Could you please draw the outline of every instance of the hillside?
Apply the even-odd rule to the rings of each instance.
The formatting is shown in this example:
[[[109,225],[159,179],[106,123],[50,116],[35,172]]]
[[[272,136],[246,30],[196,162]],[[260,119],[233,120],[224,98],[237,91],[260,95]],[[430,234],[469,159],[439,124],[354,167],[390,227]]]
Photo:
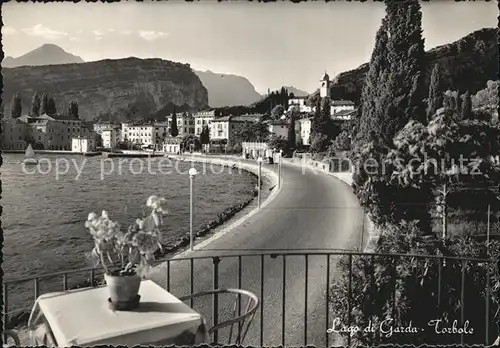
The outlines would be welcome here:
[[[255,89],[255,87],[245,78],[240,76],[221,73],[216,73],[209,71],[194,71],[200,79],[203,84],[206,88],[208,92],[209,105],[212,107],[218,107],[238,105],[249,105],[261,99],[262,97]]]
[[[485,87],[488,80],[496,80],[498,72],[498,45],[497,30],[493,28],[486,28],[474,32],[452,43],[437,47],[426,52],[427,67],[425,84],[429,85],[431,70],[436,63],[440,65],[443,82],[447,89],[460,90],[462,94],[468,89],[472,95]],[[356,69],[339,74],[336,78],[331,88],[331,97],[337,99],[348,99],[359,103],[364,77],[369,67],[367,62]]]
[[[170,111],[173,105],[185,105],[187,109],[200,109],[208,106],[208,98],[207,91],[189,65],[158,59],[127,58],[115,60],[103,60],[89,63],[3,68],[4,88],[3,98],[5,115],[10,115],[10,103],[14,93],[19,91],[22,101],[23,114],[30,110],[32,96],[35,91],[39,93],[47,92],[54,95],[59,110],[64,111],[71,100],[76,100],[79,104],[80,119],[91,120],[101,116],[117,120],[147,118],[153,115],[160,119]]]
[[[28,65],[29,66],[54,65],[62,64],[83,63],[84,61],[81,57],[70,54],[58,46],[53,44],[45,44],[40,47],[23,55],[16,58],[6,56],[2,62],[2,67],[6,68],[10,68]]]
[[[284,88],[290,93],[294,93],[292,94],[296,97],[305,97],[311,94],[305,91],[292,86],[284,86]]]

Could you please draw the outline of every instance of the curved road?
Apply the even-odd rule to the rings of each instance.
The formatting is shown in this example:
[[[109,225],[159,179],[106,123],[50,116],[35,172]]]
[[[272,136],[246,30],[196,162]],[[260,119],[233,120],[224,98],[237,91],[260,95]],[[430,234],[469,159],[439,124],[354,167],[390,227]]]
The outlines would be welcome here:
[[[301,167],[283,163],[283,179],[281,191],[266,207],[229,233],[224,235],[198,250],[183,253],[180,257],[221,256],[219,267],[219,288],[238,287],[238,258],[230,255],[259,253],[280,250],[297,250],[320,251],[346,249],[355,250],[359,245],[364,224],[364,214],[348,185],[327,174],[306,169],[304,173]],[[244,344],[256,346],[261,344],[260,319],[263,314],[263,345],[276,346],[282,344],[282,327],[285,327],[285,345],[297,346],[308,344],[325,347],[326,325],[326,272],[327,256],[311,254],[308,258],[307,313],[305,317],[305,256],[286,256],[284,292],[283,290],[283,257],[272,258],[268,256],[262,257],[264,261],[264,282],[261,283],[261,256],[245,256],[241,258],[241,288],[254,292],[263,303],[263,313],[258,310]],[[178,297],[190,293],[190,260],[182,261],[171,261],[170,272],[170,291]],[[213,261],[209,258],[193,261],[193,288],[194,292],[213,289]],[[212,308],[211,300],[194,302],[194,308],[206,317],[208,324],[212,324],[211,312]],[[150,278],[166,287],[167,266],[163,264],[151,271]],[[220,297],[219,304],[219,322],[229,317],[231,309],[229,299]],[[330,279],[335,276],[335,257],[331,256]],[[283,318],[283,293],[285,293],[285,314]],[[226,343],[220,339],[226,335],[223,330],[219,336],[219,342]],[[276,165],[265,165],[271,168],[277,169]],[[329,336],[329,344],[335,339]],[[261,284],[264,289],[261,298]],[[244,301],[242,309],[247,305]],[[303,320],[307,317],[307,325]]]

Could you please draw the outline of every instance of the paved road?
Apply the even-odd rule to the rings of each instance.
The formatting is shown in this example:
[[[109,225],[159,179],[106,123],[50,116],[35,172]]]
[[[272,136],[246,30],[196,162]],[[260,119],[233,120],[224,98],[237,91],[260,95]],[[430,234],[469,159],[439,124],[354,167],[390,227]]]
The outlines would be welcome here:
[[[199,256],[229,255],[275,251],[279,249],[321,250],[330,249],[354,249],[359,245],[364,216],[350,187],[341,181],[323,173],[314,173],[308,169],[303,173],[299,166],[283,164],[283,189],[272,202],[233,231],[205,246],[202,251],[189,252],[182,257]],[[324,347],[326,332],[326,269],[327,257],[323,255],[308,255],[307,324],[304,324],[305,302],[305,256],[287,256],[285,270],[285,317],[282,316],[283,300],[283,257],[272,259],[268,254],[264,259],[264,282],[261,283],[261,256],[245,256],[241,258],[242,281],[241,288],[254,292],[263,302],[263,344],[276,346],[282,344],[282,325],[285,325],[285,345],[304,346],[305,330],[307,326],[307,343]],[[172,261],[170,268],[170,291],[178,297],[190,293],[190,261]],[[211,289],[213,285],[213,264],[211,258],[193,261],[194,278],[193,287],[194,292]],[[219,265],[219,288],[238,287],[238,257],[223,256]],[[244,344],[261,345],[260,315],[259,309]],[[204,315],[211,325],[211,300],[194,302],[196,309]],[[166,286],[167,267],[159,267],[152,272],[151,278]],[[220,321],[229,316],[230,306],[227,298],[220,298]],[[335,277],[335,257],[331,257],[330,277]],[[267,165],[267,167],[276,169],[276,165]],[[264,290],[261,297],[261,284]],[[218,337],[224,337],[224,331]]]

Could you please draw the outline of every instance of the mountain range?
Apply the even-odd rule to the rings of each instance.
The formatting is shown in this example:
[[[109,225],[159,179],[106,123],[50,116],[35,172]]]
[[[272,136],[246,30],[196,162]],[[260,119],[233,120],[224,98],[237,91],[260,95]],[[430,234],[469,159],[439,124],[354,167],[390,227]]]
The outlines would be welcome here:
[[[209,71],[201,71],[193,70],[208,91],[208,102],[211,107],[218,107],[238,105],[249,105],[260,100],[263,96],[258,93],[250,81],[245,77],[234,75]],[[59,46],[52,44],[45,44],[40,47],[21,56],[14,58],[9,56],[5,57],[2,63],[2,67],[7,68],[13,68],[23,66],[37,66],[85,63],[82,58],[67,52]],[[286,87],[292,92],[297,95],[307,95],[307,92],[302,91],[293,87]]]
[[[472,94],[486,87],[487,80],[498,80],[499,63],[498,58],[499,51],[498,36],[499,32],[497,28],[484,28],[471,33],[454,42],[439,46],[429,50],[425,54],[426,67],[425,76],[425,85],[429,87],[431,71],[436,63],[440,66],[442,83],[445,89],[455,90],[464,93],[468,91]],[[339,99],[348,99],[358,104],[360,100],[362,88],[365,76],[369,68],[369,64],[365,63],[355,69],[341,73],[332,82],[330,93],[332,98]],[[309,97],[312,101],[319,92],[317,91]]]
[[[17,58],[15,58],[8,56],[3,59],[2,63],[2,67],[7,68],[11,68],[21,66],[31,66],[52,65],[78,63],[84,63],[84,61],[81,57],[68,53],[58,46],[53,44],[45,44]]]

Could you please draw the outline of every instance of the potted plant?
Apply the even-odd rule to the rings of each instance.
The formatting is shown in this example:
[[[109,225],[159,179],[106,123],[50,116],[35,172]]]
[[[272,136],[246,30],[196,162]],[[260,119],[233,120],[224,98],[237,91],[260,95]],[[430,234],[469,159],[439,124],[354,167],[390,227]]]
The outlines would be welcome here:
[[[151,195],[145,203],[150,211],[146,218],[140,218],[128,227],[127,231],[123,231],[118,223],[110,219],[106,210],[99,216],[95,213],[90,213],[85,225],[94,239],[94,247],[91,253],[92,260],[95,266],[102,265],[105,271],[105,279],[110,296],[110,303],[113,309],[132,309],[138,305],[139,298],[138,294],[142,277],[145,276],[156,251],[161,250],[160,235],[160,227],[162,223],[162,217],[167,213],[166,206],[166,199]]]

